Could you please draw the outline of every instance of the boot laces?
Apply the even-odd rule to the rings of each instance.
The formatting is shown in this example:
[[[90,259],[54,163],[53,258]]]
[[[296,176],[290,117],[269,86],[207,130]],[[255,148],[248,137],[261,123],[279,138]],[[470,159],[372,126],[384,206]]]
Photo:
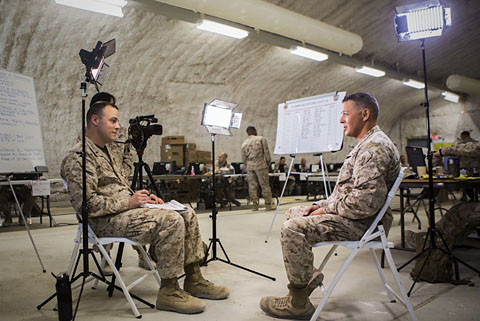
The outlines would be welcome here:
[[[275,298],[273,304],[275,308],[286,308],[288,306],[289,302],[289,297],[287,296],[285,297],[281,297]]]

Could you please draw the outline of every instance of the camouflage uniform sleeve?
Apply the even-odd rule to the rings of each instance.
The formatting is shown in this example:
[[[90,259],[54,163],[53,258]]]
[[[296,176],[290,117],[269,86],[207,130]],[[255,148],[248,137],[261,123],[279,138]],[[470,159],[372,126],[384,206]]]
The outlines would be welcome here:
[[[357,155],[352,176],[353,186],[341,196],[339,192],[335,198],[329,198],[326,209],[327,213],[334,213],[349,219],[355,220],[367,218],[377,213],[383,205],[388,189],[384,174],[387,170],[386,161],[388,157],[383,149],[374,147],[372,148],[366,148],[361,154]]]
[[[125,144],[123,156],[122,166],[123,174],[127,179],[131,175],[133,168],[134,157],[133,153],[131,149],[131,144],[127,143],[129,144]]]
[[[267,165],[269,165],[271,161],[271,156],[269,151],[268,144],[266,138],[263,137],[262,139],[262,143],[264,151],[265,159],[267,163]]]
[[[442,155],[448,156],[453,155],[457,156],[474,157],[480,157],[480,142],[466,142],[466,143],[451,145],[453,146],[448,146],[444,148],[442,148],[441,153],[442,151]]]
[[[96,166],[92,158],[87,155],[86,164],[86,169],[87,201],[90,217],[100,217],[105,215],[118,213],[129,209],[128,199],[103,196],[97,194],[98,179]],[[69,171],[69,175],[66,175],[70,199],[73,206],[77,213],[81,213],[82,203],[82,160],[80,156],[70,154],[64,164],[65,171]]]
[[[241,151],[242,157],[242,161],[244,165],[244,166],[246,170],[247,162],[247,157],[246,152],[243,145],[242,146]]]

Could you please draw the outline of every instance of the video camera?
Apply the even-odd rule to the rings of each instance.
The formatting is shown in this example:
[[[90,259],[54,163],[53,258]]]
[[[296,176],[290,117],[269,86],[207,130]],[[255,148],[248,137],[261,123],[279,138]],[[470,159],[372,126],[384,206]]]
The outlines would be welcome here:
[[[159,120],[152,115],[138,116],[135,118],[129,120],[130,125],[128,130],[129,136],[129,140],[137,151],[142,151],[146,148],[147,140],[153,135],[161,135],[163,131],[162,126],[158,124],[152,125],[150,123],[157,123]]]

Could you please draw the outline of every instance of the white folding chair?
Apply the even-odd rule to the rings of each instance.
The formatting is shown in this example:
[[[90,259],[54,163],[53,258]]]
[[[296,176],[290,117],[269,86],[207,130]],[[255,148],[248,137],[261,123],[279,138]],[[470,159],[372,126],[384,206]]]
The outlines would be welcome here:
[[[88,242],[91,244],[96,245],[103,257],[101,265],[102,270],[106,263],[110,266],[133,312],[136,318],[142,318],[132,298],[130,290],[148,277],[149,275],[153,274],[159,286],[161,285],[161,279],[155,267],[141,244],[135,241],[122,237],[97,237],[89,225],[88,228]],[[110,257],[104,246],[110,244],[117,243],[121,243],[121,242],[130,244],[138,247],[141,251],[145,260],[150,268],[150,271],[149,271],[128,285],[126,285],[115,264]],[[76,237],[74,241],[75,244],[70,263],[67,271],[69,276],[72,276],[72,272],[75,273],[74,268],[76,269],[76,262],[79,262],[76,259],[79,254],[79,249],[83,241],[83,230],[82,225],[80,222]],[[154,306],[143,300],[134,296],[135,298],[139,299],[154,309]],[[96,288],[99,279],[95,279],[96,281],[93,288]],[[86,282],[92,281],[94,277],[90,277]]]
[[[388,296],[391,302],[395,302],[393,295],[405,305],[412,319],[416,321],[417,319],[410,301],[400,279],[391,254],[390,250],[393,246],[393,243],[387,241],[383,226],[378,222],[382,219],[402,180],[404,175],[405,168],[401,168],[398,176],[388,194],[386,201],[373,222],[359,241],[346,241],[324,242],[318,243],[312,246],[317,247],[332,245],[332,247],[325,257],[318,270],[322,271],[331,256],[339,246],[341,246],[352,249],[352,251],[336,274],[315,311],[310,321],[317,320],[319,315],[339,280],[360,249],[365,248],[369,249],[375,263],[378,272],[386,290]],[[387,258],[391,270],[400,292],[400,296],[395,292],[391,286],[387,283],[374,249],[383,249]],[[376,241],[379,237],[381,241]]]

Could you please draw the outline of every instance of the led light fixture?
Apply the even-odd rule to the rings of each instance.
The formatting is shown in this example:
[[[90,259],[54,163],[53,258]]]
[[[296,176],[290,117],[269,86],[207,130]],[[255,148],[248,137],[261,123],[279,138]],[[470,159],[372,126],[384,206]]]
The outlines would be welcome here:
[[[197,28],[203,30],[212,32],[232,37],[238,39],[242,39],[248,36],[248,31],[226,25],[208,20],[203,19],[197,24]]]
[[[123,17],[122,9],[128,2],[124,0],[55,0],[55,3],[76,8],[95,12],[119,17]]]
[[[423,89],[425,88],[425,84],[421,82],[415,80],[409,79],[405,79],[407,80],[403,80],[403,84],[407,86],[412,87],[418,89]]]
[[[451,14],[450,8],[446,8],[441,4],[439,0],[431,0],[409,5],[401,6],[395,8],[395,30],[399,41],[406,41],[431,37],[440,36],[445,28],[452,25]]]
[[[318,61],[323,61],[328,59],[328,55],[325,54],[320,52],[303,47],[295,46],[297,47],[294,47],[290,50],[292,54],[293,54],[307,58]]]
[[[355,70],[360,73],[375,77],[380,77],[385,76],[385,72],[381,70],[370,67],[364,66],[360,66],[362,67],[357,67]]]
[[[451,92],[447,91],[443,91],[445,92],[442,92],[442,96],[444,96],[444,99],[451,102],[456,103],[458,103],[460,99],[460,96]]]

